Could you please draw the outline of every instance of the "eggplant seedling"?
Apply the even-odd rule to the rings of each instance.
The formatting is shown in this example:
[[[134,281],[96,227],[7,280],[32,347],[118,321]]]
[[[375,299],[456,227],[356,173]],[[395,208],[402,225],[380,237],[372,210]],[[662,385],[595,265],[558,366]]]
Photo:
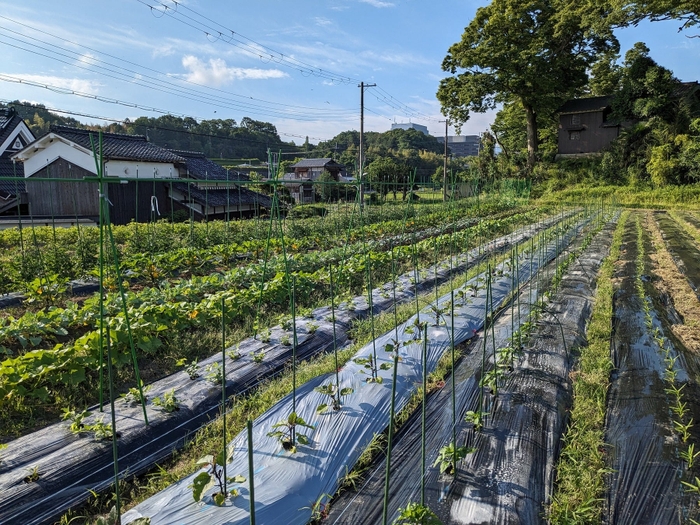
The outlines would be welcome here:
[[[465,422],[472,424],[475,431],[482,431],[484,424],[484,418],[489,414],[478,410],[480,411],[470,411],[472,410],[466,412],[465,418]]]
[[[241,358],[242,356],[241,352],[240,351],[240,345],[237,345],[236,347],[232,349],[227,352],[227,356],[233,361],[235,361]]]
[[[369,370],[370,377],[366,378],[367,383],[373,383],[383,384],[383,377],[379,375],[379,370],[387,370],[391,368],[391,363],[386,363],[378,364],[378,359],[377,361],[371,353],[365,358],[358,358],[354,359],[355,364],[361,365],[367,370]],[[367,374],[366,370],[361,370],[360,373]]]
[[[267,436],[276,438],[281,444],[284,450],[295,453],[297,449],[295,444],[308,445],[310,441],[307,435],[296,432],[296,426],[312,429],[315,427],[308,424],[299,416],[293,411],[286,420],[276,423],[272,426],[273,430],[267,434]]]
[[[352,394],[355,390],[349,387],[338,389],[334,383],[330,383],[330,384],[317,387],[314,390],[320,393],[327,395],[331,398],[331,402],[330,406],[333,410],[337,411],[342,408],[342,398]],[[325,411],[329,406],[326,402],[317,407],[316,412],[321,413]]]
[[[427,506],[414,502],[410,503],[404,508],[399,509],[399,515],[392,525],[443,525],[435,513],[430,510]]]
[[[253,361],[258,364],[263,362],[265,358],[266,353],[262,350],[255,352],[251,355],[253,355]]]
[[[228,490],[227,483],[237,484],[245,482],[246,478],[240,475],[236,475],[232,477],[228,477],[224,481],[224,472],[223,467],[224,463],[229,463],[233,457],[233,449],[227,446],[226,453],[226,457],[224,457],[224,451],[219,452],[216,456],[210,455],[205,456],[198,460],[196,464],[205,466],[206,470],[200,473],[194,478],[192,484],[188,486],[192,489],[193,497],[196,502],[200,501],[204,492],[213,487],[217,486],[219,490],[212,495],[212,499],[217,506],[222,506],[228,497],[235,497],[239,495],[239,490],[235,488]]]
[[[438,457],[434,463],[434,467],[439,465],[441,474],[454,475],[456,471],[456,462],[457,462],[465,458],[467,454],[475,452],[477,448],[463,446],[457,448],[453,442],[439,449]]]

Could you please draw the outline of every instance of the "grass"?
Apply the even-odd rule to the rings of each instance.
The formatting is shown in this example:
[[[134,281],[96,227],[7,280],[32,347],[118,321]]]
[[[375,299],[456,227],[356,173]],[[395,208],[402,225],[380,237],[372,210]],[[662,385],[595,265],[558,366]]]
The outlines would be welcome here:
[[[543,204],[578,203],[601,199],[612,200],[620,206],[632,208],[679,209],[700,208],[700,184],[677,186],[667,186],[656,188],[641,185],[637,186],[630,185],[624,186],[604,184],[578,183],[565,189],[543,195],[536,203]]]
[[[559,525],[600,524],[603,505],[604,477],[606,471],[604,434],[606,403],[606,395],[613,364],[610,356],[611,320],[613,312],[613,285],[612,278],[616,262],[619,258],[624,229],[630,212],[623,212],[614,233],[609,255],[603,262],[599,271],[592,315],[587,332],[588,346],[581,349],[578,369],[573,375],[573,405],[567,430],[563,438],[563,446],[557,466],[557,478],[551,505],[548,510],[550,523]]]

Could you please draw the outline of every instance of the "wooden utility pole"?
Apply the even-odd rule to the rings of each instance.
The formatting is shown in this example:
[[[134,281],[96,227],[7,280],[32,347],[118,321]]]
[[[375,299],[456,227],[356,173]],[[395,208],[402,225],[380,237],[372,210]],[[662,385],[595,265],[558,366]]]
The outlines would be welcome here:
[[[444,162],[443,185],[443,202],[448,200],[447,186],[448,154],[448,132],[449,120],[447,119],[443,122],[445,122],[445,130],[444,153]]]
[[[364,207],[364,194],[363,185],[364,163],[363,142],[364,124],[364,92],[366,87],[375,87],[377,84],[366,84],[363,82],[358,86],[361,90],[360,105],[360,133],[359,156],[359,177],[358,177],[360,189],[360,206]]]

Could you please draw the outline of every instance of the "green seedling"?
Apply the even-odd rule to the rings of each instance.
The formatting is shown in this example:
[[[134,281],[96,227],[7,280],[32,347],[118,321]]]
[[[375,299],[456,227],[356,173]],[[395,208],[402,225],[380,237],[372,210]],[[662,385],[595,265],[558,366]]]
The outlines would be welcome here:
[[[443,525],[435,513],[432,512],[427,506],[414,502],[410,503],[404,508],[399,509],[399,515],[392,525]]]
[[[358,358],[354,359],[355,363],[362,366],[367,370],[369,370],[370,377],[366,378],[367,383],[373,383],[383,384],[383,377],[378,374],[379,370],[387,370],[391,368],[391,363],[382,363],[380,366],[372,354],[365,358]],[[365,370],[361,370],[360,373],[368,374]]]
[[[465,422],[472,424],[475,431],[482,431],[484,424],[484,418],[489,414],[481,411],[470,411],[472,410],[466,412],[465,418]]]
[[[330,384],[317,387],[314,390],[320,393],[327,395],[331,398],[331,402],[330,407],[334,410],[339,411],[342,407],[342,398],[351,394],[354,393],[354,389],[348,387],[338,390],[334,383],[330,383]],[[321,413],[327,410],[329,406],[326,402],[317,407],[316,412]]]
[[[239,484],[245,482],[246,478],[241,475],[236,475],[232,477],[228,477],[224,481],[224,472],[223,467],[224,463],[231,463],[233,456],[233,447],[227,447],[226,452],[226,457],[224,457],[224,451],[219,452],[216,456],[210,455],[205,456],[199,459],[196,464],[204,466],[206,470],[198,474],[194,479],[191,485],[193,497],[196,502],[200,501],[204,492],[215,486],[220,490],[212,495],[212,499],[217,506],[222,506],[228,498],[238,496],[239,492],[238,488],[229,489],[224,485],[233,484]]]
[[[36,465],[26,470],[28,471],[28,475],[22,480],[26,483],[32,483],[38,481],[40,477],[40,473],[38,467]]]
[[[227,353],[228,358],[232,360],[232,361],[236,361],[242,357],[242,355],[240,351],[240,346],[238,345],[234,348],[229,350]]]
[[[439,450],[438,456],[433,465],[434,467],[439,465],[441,474],[454,475],[456,471],[456,463],[466,457],[467,454],[473,453],[476,449],[473,447],[468,447],[464,446],[460,447],[456,447],[454,443],[450,443]]]
[[[111,424],[105,423],[103,418],[101,418],[92,425],[86,427],[87,430],[93,432],[95,440],[103,440],[112,439],[113,435],[113,429]]]
[[[260,333],[260,340],[264,343],[269,343],[269,342],[271,338],[271,330],[268,328],[266,329]]]
[[[695,445],[696,444],[692,443],[688,445],[687,449],[679,454],[681,458],[687,462],[687,468],[688,470],[692,469],[696,458],[700,455],[700,451],[695,453]]]
[[[183,366],[185,367],[184,371],[187,373],[191,380],[197,379],[200,375],[199,369],[197,361],[192,361],[188,364],[186,358],[182,358],[176,362],[177,366]]]
[[[162,399],[161,397],[157,397],[153,399],[153,404],[168,413],[171,413],[179,409],[179,400],[176,398],[174,388],[170,391],[164,393]]]
[[[266,355],[264,351],[260,350],[260,351],[255,352],[251,355],[253,355],[253,361],[258,364],[263,362],[265,358],[265,354]]]
[[[317,330],[319,327],[320,326],[316,323],[314,322],[311,322],[307,323],[306,327],[309,334],[314,334]]]
[[[291,339],[289,335],[287,334],[283,334],[280,339],[280,343],[285,346],[291,346]]]
[[[671,407],[671,411],[675,414],[680,418],[683,418],[687,411],[687,403],[683,403],[678,399],[676,404],[672,406]]]
[[[690,436],[690,430],[693,426],[693,420],[691,419],[686,425],[681,421],[674,420],[673,423],[675,429],[680,436],[683,443],[686,443]]]
[[[136,406],[146,402],[147,398],[145,394],[150,390],[151,386],[142,387],[144,386],[141,382],[141,391],[136,387],[130,388],[127,393],[121,394],[122,399],[128,404],[132,406]]]
[[[222,366],[219,362],[215,362],[208,365],[205,369],[206,374],[205,379],[215,384],[219,385],[223,383],[224,379]]]
[[[298,510],[304,510],[309,509],[311,512],[311,521],[319,521],[324,519],[328,517],[328,501],[332,500],[332,495],[326,494],[322,494],[314,503],[307,507],[303,507]],[[323,502],[325,498],[326,502]]]
[[[296,431],[297,426],[305,428],[313,429],[314,427],[308,424],[299,416],[293,411],[286,420],[276,423],[272,426],[273,430],[267,434],[267,436],[276,438],[281,444],[284,450],[295,453],[297,449],[297,443],[301,445],[308,445],[310,441],[306,434],[301,434]]]
[[[680,482],[687,487],[685,492],[693,492],[700,495],[700,478],[696,477],[695,478],[695,483],[691,483],[683,481]]]
[[[87,431],[85,426],[83,420],[90,415],[90,412],[86,409],[80,412],[77,412],[73,409],[68,408],[64,408],[62,420],[64,421],[69,420],[71,423],[69,427],[70,431],[75,434]]]

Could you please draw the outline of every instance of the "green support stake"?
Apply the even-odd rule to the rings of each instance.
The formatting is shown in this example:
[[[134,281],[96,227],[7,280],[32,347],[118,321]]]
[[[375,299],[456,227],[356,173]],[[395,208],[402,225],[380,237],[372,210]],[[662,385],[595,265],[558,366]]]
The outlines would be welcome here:
[[[247,423],[248,445],[249,481],[249,492],[250,494],[249,503],[250,525],[255,525],[255,507],[254,484],[254,464],[253,457],[252,420],[248,419]]]
[[[428,327],[426,322],[424,329],[424,336],[422,352],[422,400],[421,423],[421,505],[425,505],[425,488],[426,466],[426,408],[427,386],[427,353]]]
[[[383,525],[387,525],[388,521],[388,508],[389,494],[390,478],[391,456],[394,429],[395,407],[395,399],[397,376],[397,370],[399,358],[398,347],[395,351],[393,356],[394,362],[392,378],[392,389],[390,407],[390,413],[388,434],[387,443],[387,453],[385,473],[385,481],[383,507],[382,522]]]
[[[227,462],[228,458],[227,451],[227,427],[226,404],[226,321],[226,307],[225,300],[222,296],[221,307],[222,305],[222,386],[222,412],[223,434],[223,455],[224,459],[223,466],[224,490],[224,494],[227,495]]]
[[[121,503],[119,485],[118,449],[117,442],[117,435],[114,397],[114,386],[112,365],[111,352],[111,338],[109,328],[109,324],[107,323],[106,339],[107,343],[107,362],[109,381],[109,392],[111,412],[112,438],[113,465],[114,469],[114,482],[115,488],[117,521],[116,525],[121,525]]]

